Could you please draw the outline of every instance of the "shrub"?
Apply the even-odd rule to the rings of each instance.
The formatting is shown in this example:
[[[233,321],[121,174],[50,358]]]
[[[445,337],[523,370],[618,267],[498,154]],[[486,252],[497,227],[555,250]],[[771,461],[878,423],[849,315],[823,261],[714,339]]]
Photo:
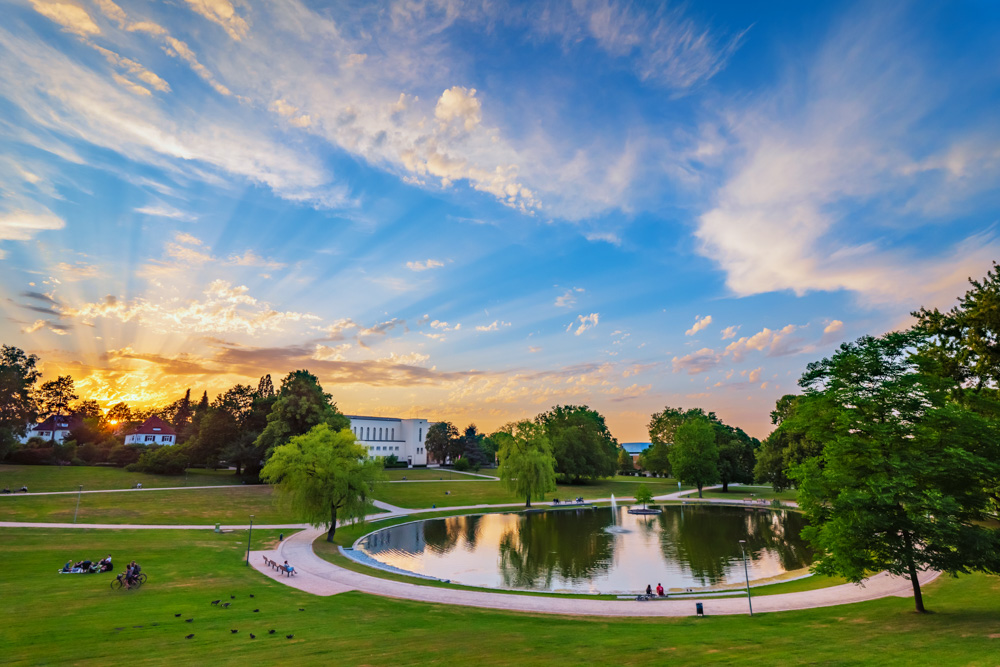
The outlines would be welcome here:
[[[463,457],[457,460],[453,465],[454,470],[462,472],[466,472],[470,470],[472,466],[468,459]]]
[[[127,466],[126,469],[131,472],[141,472],[168,475],[182,475],[190,462],[188,453],[181,446],[171,447],[167,446],[155,449],[142,454],[138,461]]]

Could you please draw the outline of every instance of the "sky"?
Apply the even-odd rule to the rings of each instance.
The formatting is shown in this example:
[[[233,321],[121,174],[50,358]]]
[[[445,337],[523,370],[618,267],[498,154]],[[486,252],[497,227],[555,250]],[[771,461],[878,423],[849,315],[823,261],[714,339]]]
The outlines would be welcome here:
[[[619,441],[646,441],[649,415],[666,407],[701,407],[761,438],[772,429],[768,413],[806,368],[848,340],[909,325],[919,306],[949,307],[1000,255],[1000,42],[1000,4],[987,0],[898,3],[638,3],[607,0],[254,2],[222,0],[0,0],[0,341],[38,355],[45,380],[70,373],[81,397],[146,406],[230,387],[309,368],[346,414],[426,418],[491,429],[563,403],[598,409]]]

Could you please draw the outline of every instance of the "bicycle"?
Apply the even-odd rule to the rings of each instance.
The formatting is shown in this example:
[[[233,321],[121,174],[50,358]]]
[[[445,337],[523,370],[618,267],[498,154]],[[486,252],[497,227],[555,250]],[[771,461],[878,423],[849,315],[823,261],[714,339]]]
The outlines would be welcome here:
[[[147,581],[147,577],[146,573],[141,573],[129,583],[129,589],[138,588]],[[115,579],[110,582],[110,586],[112,590],[120,590],[125,586],[124,581],[124,574],[119,574]]]

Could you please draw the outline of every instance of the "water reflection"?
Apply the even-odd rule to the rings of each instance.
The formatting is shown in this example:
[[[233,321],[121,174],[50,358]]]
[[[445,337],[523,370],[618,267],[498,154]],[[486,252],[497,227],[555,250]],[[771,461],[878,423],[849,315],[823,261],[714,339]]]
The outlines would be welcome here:
[[[591,592],[631,592],[644,589],[647,583],[662,582],[666,588],[689,588],[741,582],[743,575],[739,539],[747,540],[750,578],[769,577],[810,564],[812,554],[798,535],[805,522],[800,514],[713,506],[668,506],[659,516],[632,516],[619,508],[617,523],[629,532],[615,535],[604,530],[613,523],[610,508],[522,514],[499,514],[435,519],[397,526],[372,534],[358,546],[376,559],[399,568],[475,586]]]

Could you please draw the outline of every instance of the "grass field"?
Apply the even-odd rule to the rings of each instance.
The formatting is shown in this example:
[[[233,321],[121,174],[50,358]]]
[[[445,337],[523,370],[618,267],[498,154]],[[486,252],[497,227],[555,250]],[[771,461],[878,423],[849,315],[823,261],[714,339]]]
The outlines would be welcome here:
[[[413,484],[387,484],[378,493],[379,499],[397,506],[406,508],[449,507],[468,505],[509,503],[523,502],[525,498],[516,496],[504,490],[498,482],[485,480],[479,482],[450,483],[446,482],[432,482]],[[553,498],[567,500],[582,496],[586,499],[608,498],[612,494],[618,497],[632,497],[640,481],[646,483],[655,496],[678,491],[676,480],[666,479],[616,478],[608,481],[601,481],[578,485],[558,485],[557,491],[546,495],[543,501],[534,498],[533,502],[551,502]]]
[[[753,498],[757,500],[770,500],[777,499],[781,501],[796,501],[797,497],[797,491],[793,490],[788,490],[780,492],[776,492],[769,486],[755,486],[753,487],[731,487],[728,493],[724,493],[720,490],[703,491],[703,497],[713,499],[727,499],[737,501],[742,501],[753,494]],[[683,497],[690,498],[697,498],[697,491],[692,494],[688,494]]]
[[[189,469],[186,475],[170,476],[128,472],[121,468],[111,467],[71,466],[44,466],[0,464],[0,488],[9,487],[13,492],[25,485],[32,492],[77,491],[81,484],[85,490],[120,489],[130,489],[139,481],[147,488],[222,485],[240,484],[241,480],[230,470]]]
[[[450,469],[442,468],[415,468],[411,469],[399,468],[386,469],[387,479],[394,480],[402,480],[405,476],[409,481],[416,480],[484,480],[484,478],[462,473],[456,472]],[[479,473],[496,477],[495,470],[484,470]]]
[[[269,580],[243,564],[247,533],[216,534],[210,531],[129,531],[0,529],[5,555],[19,566],[0,571],[0,597],[8,614],[17,616],[0,625],[0,654],[5,664],[293,664],[395,665],[413,663],[501,665],[516,664],[570,665],[671,664],[765,664],[996,665],[1000,635],[1000,578],[979,575],[940,579],[924,589],[930,615],[914,615],[910,599],[889,598],[855,605],[750,617],[659,619],[580,618],[509,613],[394,600],[353,593],[324,598],[310,596]],[[119,565],[132,557],[140,561],[151,580],[138,591],[113,593],[107,586],[111,575],[58,575],[54,572],[67,558],[96,557],[111,552]],[[254,531],[255,549],[274,541],[274,532]],[[214,598],[233,602],[229,610],[209,605]]]
[[[278,508],[272,487],[260,485],[203,489],[81,494],[77,523],[144,524],[200,524],[227,523],[248,524],[250,514],[255,514],[255,523],[268,524],[300,523],[301,519]],[[77,494],[42,496],[0,496],[0,520],[17,521],[72,522],[77,502]]]

